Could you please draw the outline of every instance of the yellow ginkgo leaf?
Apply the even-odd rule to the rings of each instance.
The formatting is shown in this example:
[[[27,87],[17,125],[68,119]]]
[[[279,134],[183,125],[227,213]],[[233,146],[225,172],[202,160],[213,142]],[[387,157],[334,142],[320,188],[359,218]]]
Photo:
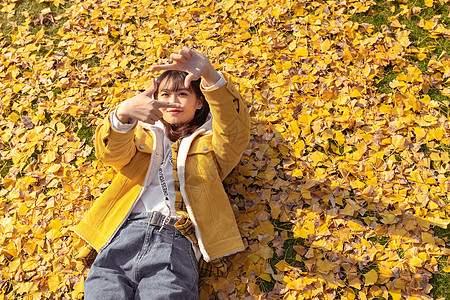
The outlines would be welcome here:
[[[372,285],[376,283],[378,279],[378,276],[377,271],[376,271],[373,269],[368,272],[369,273],[364,274],[365,282],[365,286],[367,286]]]
[[[397,135],[391,138],[392,145],[393,145],[395,150],[399,151],[403,151],[405,149],[406,145],[406,140],[403,136]]]

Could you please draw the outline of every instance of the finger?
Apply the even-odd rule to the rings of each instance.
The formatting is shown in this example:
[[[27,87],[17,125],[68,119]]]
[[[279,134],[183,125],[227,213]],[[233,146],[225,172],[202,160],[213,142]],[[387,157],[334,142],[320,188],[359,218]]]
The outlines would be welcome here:
[[[182,105],[178,103],[172,103],[160,101],[155,101],[155,107],[158,108],[183,108],[183,105]]]
[[[190,49],[186,47],[185,47],[179,51],[179,53],[185,60],[189,60],[191,57]]]
[[[180,62],[185,62],[187,58],[182,55],[180,50],[180,54],[172,53],[170,56],[170,57],[173,61]]]
[[[190,56],[192,53],[193,49],[189,48],[191,47],[185,46],[182,48],[182,51],[184,51],[188,53]]]
[[[177,64],[175,63],[171,63],[173,64],[158,65],[154,65],[150,68],[154,71],[169,70],[178,70]]]
[[[149,118],[144,122],[147,123],[152,124],[152,125],[156,123],[159,119],[153,118]]]
[[[192,73],[188,73],[188,74],[185,78],[185,86],[188,90],[189,89],[190,84],[192,80],[195,80],[195,78],[193,74]]]
[[[152,96],[156,90],[157,86],[156,80],[155,78],[151,78],[152,85],[147,89],[143,92],[144,95],[149,97],[153,97]]]
[[[156,122],[160,119],[156,114],[153,113],[149,116],[148,116],[145,122],[148,123],[154,124]]]
[[[156,110],[154,113],[154,119],[155,117],[157,121],[158,120],[162,118],[163,116],[162,112],[160,110]]]

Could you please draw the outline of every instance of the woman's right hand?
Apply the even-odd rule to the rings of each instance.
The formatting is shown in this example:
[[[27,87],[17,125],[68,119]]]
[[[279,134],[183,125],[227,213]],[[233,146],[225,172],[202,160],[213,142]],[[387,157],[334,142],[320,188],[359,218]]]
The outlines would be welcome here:
[[[201,77],[204,79],[205,86],[212,86],[220,79],[221,75],[216,71],[211,63],[206,56],[201,53],[189,48],[185,46],[177,53],[172,53],[170,56],[173,62],[169,64],[161,65],[153,65],[151,69],[156,71],[161,70],[178,70],[183,71],[188,73],[185,79],[185,86],[188,90],[191,82],[191,81],[196,80]]]
[[[141,121],[146,123],[153,124],[157,121],[162,118],[163,114],[159,109],[162,108],[183,108],[182,104],[171,103],[160,101],[153,98],[153,95],[157,87],[156,80],[152,77],[152,86],[143,92],[134,97],[128,99],[122,102],[118,107],[116,111],[116,116],[120,122],[125,123],[131,123],[135,120]]]

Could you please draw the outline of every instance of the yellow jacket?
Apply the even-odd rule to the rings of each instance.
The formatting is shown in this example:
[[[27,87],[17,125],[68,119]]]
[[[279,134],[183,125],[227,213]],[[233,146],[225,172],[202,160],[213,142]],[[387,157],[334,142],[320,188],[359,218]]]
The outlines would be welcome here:
[[[195,228],[195,235],[205,261],[210,261],[243,250],[244,247],[228,197],[221,182],[238,163],[244,150],[247,148],[250,135],[250,120],[246,103],[225,73],[226,85],[210,90],[202,90],[210,107],[212,119],[190,136],[180,140],[176,168],[178,173],[181,195],[190,219]],[[131,211],[141,192],[149,172],[153,172],[152,160],[156,160],[157,146],[162,142],[155,133],[138,124],[133,130],[123,133],[113,130],[108,115],[96,131],[95,146],[97,158],[120,171],[117,176],[76,227],[75,231],[98,252],[107,245]],[[213,127],[209,131],[208,126]]]

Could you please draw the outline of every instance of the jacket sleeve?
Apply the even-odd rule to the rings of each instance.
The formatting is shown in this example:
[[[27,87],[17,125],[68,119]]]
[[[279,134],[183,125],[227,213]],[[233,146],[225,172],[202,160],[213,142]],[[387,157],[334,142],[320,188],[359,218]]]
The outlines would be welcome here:
[[[120,132],[116,131],[112,128],[108,112],[108,114],[100,125],[96,128],[95,139],[95,151],[97,158],[104,163],[112,166],[116,169],[119,170],[129,163],[136,153],[136,147],[134,141],[134,128],[127,132]]]
[[[213,133],[212,144],[219,170],[220,176],[222,180],[226,177],[239,162],[242,154],[247,149],[250,136],[250,118],[246,103],[236,88],[227,74],[224,75],[227,82],[225,85],[212,89],[207,90],[201,89],[210,107],[211,113],[213,117]]]

